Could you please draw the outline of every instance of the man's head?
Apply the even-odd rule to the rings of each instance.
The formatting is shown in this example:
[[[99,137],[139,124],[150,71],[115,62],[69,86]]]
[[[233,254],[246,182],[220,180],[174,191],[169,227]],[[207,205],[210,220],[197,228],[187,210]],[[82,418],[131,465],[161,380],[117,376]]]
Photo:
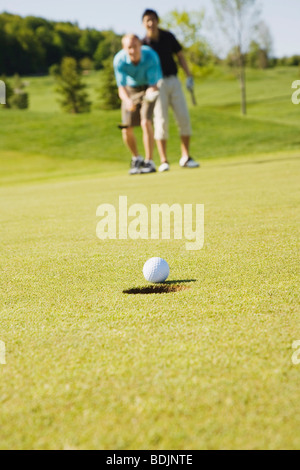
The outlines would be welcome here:
[[[148,38],[149,37],[153,37],[157,36],[158,32],[159,17],[156,11],[150,9],[146,9],[148,10],[145,10],[142,16],[142,21],[147,33]]]
[[[132,63],[137,63],[140,61],[141,57],[141,42],[137,35],[131,34],[126,34],[122,39],[122,44],[123,48],[127,53]]]

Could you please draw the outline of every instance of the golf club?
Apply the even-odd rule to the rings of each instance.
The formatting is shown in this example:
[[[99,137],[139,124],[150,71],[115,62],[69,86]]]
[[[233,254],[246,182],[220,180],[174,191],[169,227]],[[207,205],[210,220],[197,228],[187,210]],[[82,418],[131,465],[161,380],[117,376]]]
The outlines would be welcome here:
[[[191,95],[191,98],[193,106],[196,106],[197,104],[195,96],[194,91],[195,90],[191,89],[189,91]]]

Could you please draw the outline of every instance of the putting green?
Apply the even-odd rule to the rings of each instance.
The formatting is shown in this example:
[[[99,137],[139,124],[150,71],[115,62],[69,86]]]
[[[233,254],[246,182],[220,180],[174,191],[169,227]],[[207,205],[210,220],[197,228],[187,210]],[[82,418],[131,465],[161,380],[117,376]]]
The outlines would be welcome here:
[[[224,448],[259,449],[300,448],[299,381],[300,365],[292,364],[293,342],[300,339],[298,284],[299,174],[299,152],[215,160],[204,163],[199,170],[180,170],[174,163],[170,173],[128,177],[125,167],[110,175],[95,174],[94,162],[78,164],[78,172],[67,178],[69,167],[52,167],[47,157],[34,156],[37,174],[32,176],[16,152],[13,171],[5,161],[6,175],[0,190],[1,222],[0,341],[4,341],[6,365],[0,364],[0,395],[1,409],[0,448],[5,449],[219,449]],[[184,240],[99,240],[96,236],[96,208],[103,203],[118,204],[119,195],[127,195],[129,205],[138,202],[149,208],[152,203],[205,204],[205,242],[202,250],[186,252]],[[152,256],[161,256],[168,261],[171,270],[165,292],[156,292],[143,278],[142,269],[144,262]]]

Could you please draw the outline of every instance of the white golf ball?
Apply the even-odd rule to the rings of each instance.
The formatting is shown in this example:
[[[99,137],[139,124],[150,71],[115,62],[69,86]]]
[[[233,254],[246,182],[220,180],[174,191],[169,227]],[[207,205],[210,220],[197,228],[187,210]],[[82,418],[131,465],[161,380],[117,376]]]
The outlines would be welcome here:
[[[170,272],[168,263],[163,259],[159,257],[155,257],[151,258],[144,264],[143,271],[144,276],[147,281],[155,283],[161,283],[165,281],[168,277]]]

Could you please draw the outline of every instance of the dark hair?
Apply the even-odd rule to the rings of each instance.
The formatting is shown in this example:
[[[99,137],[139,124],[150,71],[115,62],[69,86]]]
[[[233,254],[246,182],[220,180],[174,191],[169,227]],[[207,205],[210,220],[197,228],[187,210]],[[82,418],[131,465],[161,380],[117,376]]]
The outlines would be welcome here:
[[[145,16],[152,15],[154,15],[157,20],[159,21],[159,17],[156,11],[155,11],[151,9],[146,9],[143,14],[142,16],[142,20],[143,20]]]

